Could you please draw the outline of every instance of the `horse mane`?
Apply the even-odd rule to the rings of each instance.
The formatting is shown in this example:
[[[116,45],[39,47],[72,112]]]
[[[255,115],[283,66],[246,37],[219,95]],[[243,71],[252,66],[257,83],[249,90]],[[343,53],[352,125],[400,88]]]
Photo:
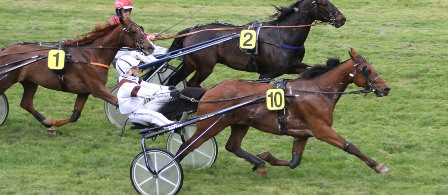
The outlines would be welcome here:
[[[315,78],[331,70],[341,64],[339,58],[331,58],[327,60],[326,65],[322,65],[320,64],[310,67],[300,74],[300,79],[310,79]]]
[[[92,31],[76,37],[75,40],[67,40],[69,41],[63,43],[64,46],[72,47],[82,45],[86,45],[91,43],[96,39],[104,35],[109,32],[116,27],[119,23],[111,25],[107,23],[103,24],[98,24]]]
[[[276,9],[277,13],[271,16],[270,17],[277,21],[283,20],[285,18],[290,14],[296,12],[294,9],[298,6],[301,1],[300,0],[295,3],[292,4],[288,7],[279,6],[271,5]]]

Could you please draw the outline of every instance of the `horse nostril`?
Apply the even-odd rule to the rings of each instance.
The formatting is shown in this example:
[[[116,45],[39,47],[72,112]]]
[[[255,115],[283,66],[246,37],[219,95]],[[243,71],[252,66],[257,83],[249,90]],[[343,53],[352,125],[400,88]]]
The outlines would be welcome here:
[[[387,96],[390,91],[390,88],[385,88],[384,90],[384,94]]]
[[[345,24],[346,20],[345,16],[344,18],[342,18],[340,22],[341,24],[341,26]]]
[[[345,24],[346,18],[344,17],[339,17],[338,20],[337,19],[334,23],[334,26],[337,28],[341,27]]]

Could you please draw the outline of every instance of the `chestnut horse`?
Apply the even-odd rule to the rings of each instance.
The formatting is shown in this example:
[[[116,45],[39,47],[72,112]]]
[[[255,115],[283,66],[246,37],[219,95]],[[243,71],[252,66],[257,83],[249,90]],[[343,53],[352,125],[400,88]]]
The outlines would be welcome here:
[[[46,45],[39,43],[19,43],[2,49],[0,55],[0,94],[3,94],[9,87],[18,82],[22,84],[24,91],[20,105],[24,109],[30,113],[41,123],[48,128],[50,133],[54,134],[54,127],[58,127],[71,122],[76,122],[90,94],[95,97],[100,98],[114,105],[117,105],[117,99],[105,86],[108,75],[109,67],[116,54],[121,47],[129,47],[138,49],[147,54],[151,53],[154,49],[152,43],[146,38],[142,27],[130,20],[121,20],[119,24],[111,25],[107,24],[103,25],[97,25],[93,31],[80,36],[75,40],[63,41]],[[77,97],[72,117],[60,120],[53,120],[44,116],[34,109],[33,104],[33,98],[39,85],[49,89],[77,94]],[[49,51],[54,49],[60,49],[65,51],[66,55],[65,65],[64,69],[57,71],[51,70],[48,65]]]
[[[184,56],[183,64],[179,70],[170,79],[167,85],[175,85],[188,77],[191,73],[195,71],[194,76],[187,82],[188,86],[198,87],[212,72],[215,64],[220,63],[237,70],[260,73],[260,78],[272,78],[286,74],[297,74],[303,71],[309,66],[302,63],[305,53],[304,43],[310,31],[311,25],[314,21],[318,20],[324,22],[329,22],[337,28],[343,26],[346,20],[345,16],[328,0],[300,0],[287,7],[276,7],[278,13],[272,16],[275,20],[262,23],[259,32],[257,54],[248,54],[239,47],[238,40],[234,39]],[[177,34],[195,33],[184,37],[176,38],[171,45],[169,50],[171,51],[203,42],[232,33],[238,33],[249,27],[217,23],[194,27],[180,32]]]
[[[390,90],[389,86],[379,75],[368,61],[352,49],[350,53],[350,59],[340,63],[338,59],[329,59],[326,66],[315,66],[304,71],[299,78],[287,82],[284,87],[285,97],[285,110],[280,110],[283,115],[284,123],[280,124],[278,111],[269,111],[265,103],[257,103],[230,111],[221,116],[217,116],[197,122],[197,129],[193,136],[179,147],[179,151],[182,151],[191,144],[185,151],[177,154],[179,162],[188,154],[207,140],[216,135],[227,127],[231,126],[231,133],[225,148],[229,151],[253,164],[256,171],[261,175],[266,174],[265,161],[274,166],[287,166],[295,169],[300,163],[308,138],[313,137],[343,150],[357,157],[378,173],[384,173],[389,170],[385,165],[378,163],[365,155],[352,144],[344,139],[332,128],[333,120],[333,111],[342,94],[350,92],[343,92],[351,82],[360,87],[364,87],[364,92],[374,92],[378,97],[387,96]],[[235,80],[223,82],[212,88],[207,90],[200,100],[197,109],[197,115],[201,116],[227,108],[265,95],[266,91],[272,88],[272,84]],[[294,137],[292,145],[292,161],[278,159],[268,152],[264,152],[255,156],[243,150],[241,144],[244,137],[248,131],[250,126],[262,131],[276,135],[288,135]]]

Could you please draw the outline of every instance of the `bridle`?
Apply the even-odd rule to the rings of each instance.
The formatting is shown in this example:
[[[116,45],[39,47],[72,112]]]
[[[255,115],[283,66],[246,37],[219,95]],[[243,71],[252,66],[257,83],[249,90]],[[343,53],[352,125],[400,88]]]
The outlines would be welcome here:
[[[134,42],[135,46],[138,50],[142,52],[146,55],[150,55],[149,54],[145,49],[144,44],[144,40],[147,39],[147,38],[144,33],[143,28],[131,20],[129,20],[129,23],[127,27],[123,28],[123,30]],[[137,37],[135,37],[133,36],[135,32],[131,31],[129,27],[132,25],[134,25],[140,32],[141,36]],[[151,41],[150,43],[152,44]]]
[[[350,73],[349,76],[351,77],[349,82],[352,83],[353,83],[353,79],[356,75],[359,72],[363,77],[366,83],[364,87],[366,91],[375,91],[374,87],[373,86],[381,77],[379,74],[375,73],[375,79],[371,80],[369,76],[371,72],[370,68],[367,66],[362,67],[364,68],[359,69],[358,67],[363,64],[367,62],[368,61],[364,58],[362,58],[362,61],[358,62],[356,62],[352,57],[352,61],[354,62],[354,69],[355,69],[354,73]]]
[[[325,20],[329,21],[330,23],[334,23],[335,20],[336,22],[336,16],[337,16],[339,12],[336,8],[336,7],[333,6],[332,12],[329,13],[329,18],[328,18],[323,14],[319,11],[317,0],[315,0],[311,3],[313,4],[313,8],[315,11],[315,15],[316,21],[319,15]]]

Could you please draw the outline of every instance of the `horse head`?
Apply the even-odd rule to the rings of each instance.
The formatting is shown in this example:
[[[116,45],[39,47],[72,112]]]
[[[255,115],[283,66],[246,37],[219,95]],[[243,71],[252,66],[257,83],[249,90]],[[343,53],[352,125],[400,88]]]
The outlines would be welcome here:
[[[390,88],[388,85],[376,71],[373,67],[371,63],[366,60],[365,58],[360,55],[352,48],[349,53],[352,60],[354,64],[354,69],[355,69],[353,73],[351,73],[353,83],[360,87],[364,87],[366,90],[373,91],[378,97],[387,96],[390,90]]]
[[[143,27],[138,25],[134,22],[131,20],[124,20],[120,17],[120,22],[124,28],[123,31],[129,36],[125,36],[124,40],[121,46],[124,47],[136,48],[141,51],[147,55],[151,54],[154,50],[154,46],[152,42],[147,38],[145,33]]]
[[[346,20],[346,17],[328,0],[302,0],[297,3],[297,7],[296,12],[299,11],[306,11],[309,15],[311,17],[315,19],[315,20],[319,20],[323,22],[331,22],[334,27],[338,28],[344,25]]]

